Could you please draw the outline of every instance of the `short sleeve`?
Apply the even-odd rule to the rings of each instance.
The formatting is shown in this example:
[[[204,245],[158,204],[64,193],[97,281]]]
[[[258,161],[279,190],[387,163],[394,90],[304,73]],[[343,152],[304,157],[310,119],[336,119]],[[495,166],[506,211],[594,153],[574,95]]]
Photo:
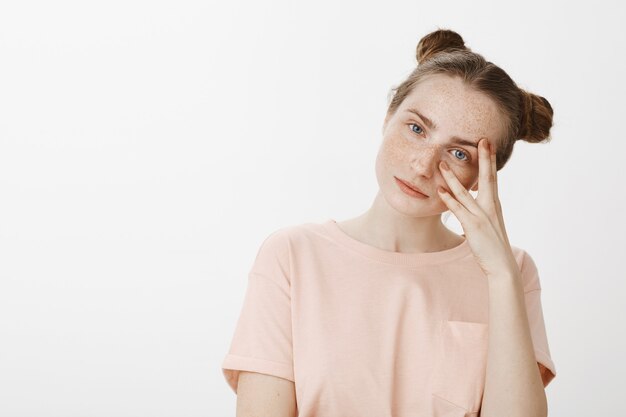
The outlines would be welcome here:
[[[525,302],[534,349],[535,355],[541,371],[544,388],[556,377],[556,369],[550,353],[544,319],[541,301],[541,286],[537,268],[535,262],[528,253],[524,251],[522,260],[521,271],[523,280],[525,284]]]
[[[224,377],[233,391],[237,393],[239,372],[243,370],[272,375],[294,381],[292,345],[292,332],[289,255],[289,246],[282,230],[273,233],[262,243],[248,277],[246,292],[229,350],[221,365]]]

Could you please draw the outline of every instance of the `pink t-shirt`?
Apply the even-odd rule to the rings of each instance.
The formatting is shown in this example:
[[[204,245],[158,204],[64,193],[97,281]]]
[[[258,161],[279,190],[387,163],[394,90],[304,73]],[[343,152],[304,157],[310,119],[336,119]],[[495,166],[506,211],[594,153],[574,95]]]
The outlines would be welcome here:
[[[270,234],[262,243],[248,277],[246,293],[229,351],[222,363],[222,371],[229,385],[236,394],[239,371],[244,370],[281,377],[294,382],[299,417],[340,417],[467,416],[478,415],[484,388],[488,339],[488,281],[475,260],[467,241],[451,249],[428,253],[403,253],[386,251],[363,243],[344,233],[333,219],[321,223],[309,223],[281,228]],[[541,287],[536,265],[529,254],[522,249],[512,246],[522,276],[526,305],[536,360],[541,366],[545,386],[557,375],[550,354],[540,299]]]

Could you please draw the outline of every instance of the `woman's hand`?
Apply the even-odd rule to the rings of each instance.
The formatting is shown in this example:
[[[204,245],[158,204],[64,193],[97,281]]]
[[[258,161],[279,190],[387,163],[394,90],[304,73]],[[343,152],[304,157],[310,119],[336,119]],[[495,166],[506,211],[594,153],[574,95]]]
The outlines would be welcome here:
[[[463,228],[465,236],[478,263],[488,277],[494,277],[502,274],[519,272],[505,229],[497,188],[497,181],[496,158],[495,150],[490,150],[488,140],[483,138],[478,145],[479,158],[478,197],[474,198],[442,160],[439,166],[442,174],[452,193],[439,187],[438,194],[453,214],[457,217]]]

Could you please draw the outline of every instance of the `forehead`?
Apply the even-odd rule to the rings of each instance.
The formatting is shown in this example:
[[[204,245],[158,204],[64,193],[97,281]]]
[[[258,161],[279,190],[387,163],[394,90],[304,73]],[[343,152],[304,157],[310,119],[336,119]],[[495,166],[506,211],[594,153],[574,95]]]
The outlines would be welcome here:
[[[441,74],[436,74],[423,79],[404,100],[396,112],[403,117],[414,115],[407,110],[413,109],[429,118],[437,125],[437,129],[453,135],[457,135],[476,140],[483,136],[493,140],[498,139],[503,131],[504,121],[494,101],[488,96],[469,87],[459,78]]]

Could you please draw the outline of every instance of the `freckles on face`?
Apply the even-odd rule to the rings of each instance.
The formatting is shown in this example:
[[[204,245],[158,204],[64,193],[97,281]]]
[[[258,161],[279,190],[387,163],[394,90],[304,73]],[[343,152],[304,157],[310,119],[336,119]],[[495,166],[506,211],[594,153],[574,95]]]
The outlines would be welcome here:
[[[424,142],[420,143],[411,138],[410,122],[399,122],[395,121],[385,133],[378,156],[378,170],[390,176],[397,176],[406,180],[413,180],[421,175],[426,176],[425,181],[429,182],[430,190],[434,195],[438,184],[449,190],[449,186],[439,168],[439,163],[444,159],[458,180],[462,183],[465,188],[470,188],[477,178],[478,167],[472,154],[472,163],[455,162],[452,153],[448,156],[447,152],[452,152],[449,146],[433,143]]]
[[[410,158],[409,156],[414,150],[407,139],[406,141],[403,134],[394,124],[393,131],[389,132],[384,136],[379,155],[383,163],[388,167],[394,167],[399,168],[404,167],[408,168],[407,165]]]
[[[476,183],[478,175],[478,149],[469,145],[456,145],[451,138],[457,136],[477,144],[481,138],[487,138],[493,144],[503,130],[502,119],[497,107],[491,98],[467,86],[460,78],[443,75],[434,75],[422,80],[405,99],[387,123],[379,157],[391,174],[417,179],[421,175],[426,179],[450,189],[440,171],[438,164],[441,160],[445,160],[458,180],[467,189]],[[415,109],[432,119],[436,126],[432,129],[419,117],[408,110]],[[471,162],[464,162],[459,152],[469,155]],[[421,128],[417,133],[413,131],[412,122]]]

